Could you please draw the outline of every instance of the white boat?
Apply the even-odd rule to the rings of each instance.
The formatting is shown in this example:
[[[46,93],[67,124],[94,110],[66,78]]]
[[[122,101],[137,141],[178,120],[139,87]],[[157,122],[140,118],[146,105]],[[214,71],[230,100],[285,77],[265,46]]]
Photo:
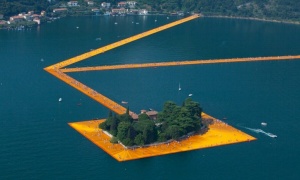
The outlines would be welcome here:
[[[127,104],[129,103],[125,101],[121,101],[122,104]]]
[[[267,123],[265,122],[261,122],[262,127],[263,126],[267,126]]]
[[[194,94],[189,94],[189,98],[190,97]]]
[[[62,100],[62,98],[58,98],[60,99],[57,101],[61,102]]]
[[[181,91],[180,83],[179,82],[179,86],[178,90]]]
[[[116,22],[113,24],[117,25],[119,23]]]

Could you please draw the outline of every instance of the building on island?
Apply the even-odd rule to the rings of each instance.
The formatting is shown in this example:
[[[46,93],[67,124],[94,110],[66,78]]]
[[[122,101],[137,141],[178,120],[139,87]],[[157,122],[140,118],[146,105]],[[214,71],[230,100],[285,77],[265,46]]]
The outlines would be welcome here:
[[[78,6],[78,1],[70,1],[66,4],[70,7],[74,7]]]
[[[135,8],[136,4],[136,2],[134,1],[122,1],[118,3],[117,6],[119,7],[123,7],[124,8],[128,7],[132,9]]]
[[[46,16],[46,11],[41,11],[41,16]]]
[[[158,112],[153,110],[149,111],[146,112],[146,113],[149,117],[151,120],[156,120],[157,118]]]
[[[32,21],[33,19],[31,15],[29,14],[25,14],[24,13],[23,18],[28,21]]]
[[[8,23],[7,22],[3,20],[0,20],[0,25],[4,25]]]
[[[134,113],[133,113],[129,115],[133,118],[132,119],[137,121],[138,119],[138,115]]]
[[[94,4],[94,2],[92,1],[87,1],[87,3],[89,6],[93,6]]]
[[[11,16],[10,18],[10,22],[17,22],[24,21],[25,20],[23,16],[16,15],[18,16]]]
[[[148,13],[149,12],[145,9],[140,9],[138,14],[141,15],[147,15]]]
[[[134,15],[138,15],[139,13],[139,9],[129,9],[127,13],[127,14]]]
[[[121,7],[125,8],[127,4],[125,1],[122,1],[117,4],[118,7]]]
[[[132,9],[135,8],[136,4],[136,2],[134,1],[128,1],[126,2],[128,6],[128,7]]]
[[[32,21],[38,23],[36,24],[40,24],[40,19],[41,15],[37,14],[34,14],[34,11],[29,11],[27,14],[23,12],[24,13],[21,13],[16,16],[11,16],[8,23],[10,24],[11,23],[15,23],[23,21]]]
[[[37,23],[39,26],[40,22],[40,18],[39,17],[35,17],[34,19],[33,17],[33,21]]]
[[[57,9],[53,9],[53,13],[59,13],[67,11],[67,8],[55,8]]]
[[[125,14],[126,13],[126,9],[125,8],[122,8],[118,9],[112,9],[111,13],[112,11],[112,14]]]
[[[28,14],[29,15],[33,15],[34,13],[34,11],[28,11],[27,15]]]
[[[156,120],[157,118],[158,112],[153,110],[148,111],[146,110],[141,110],[141,113],[139,114],[144,114],[148,115],[148,117],[152,120]],[[131,115],[134,120],[138,120],[138,115],[136,115],[136,119],[133,115]]]
[[[92,11],[92,12],[99,13],[101,11],[97,8],[93,8]]]
[[[101,5],[101,7],[106,9],[110,8],[111,4],[106,2],[102,2]]]

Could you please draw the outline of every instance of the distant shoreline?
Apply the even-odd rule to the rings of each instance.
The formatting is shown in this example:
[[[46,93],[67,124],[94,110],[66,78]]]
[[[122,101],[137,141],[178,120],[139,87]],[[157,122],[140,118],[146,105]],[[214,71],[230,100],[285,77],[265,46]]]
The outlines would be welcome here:
[[[271,22],[280,23],[291,24],[300,25],[300,21],[296,21],[280,20],[264,19],[260,18],[248,17],[232,16],[228,16],[216,15],[211,15],[205,16],[207,15],[202,15],[203,17],[212,18],[219,18],[236,19],[253,20],[258,21]]]
[[[252,20],[257,21],[272,22],[277,23],[292,24],[296,25],[300,25],[300,21],[296,21],[282,20],[269,19],[257,18],[251,17],[233,16],[215,15],[205,15],[200,13],[201,18],[202,17],[209,18],[218,18],[235,19]],[[18,27],[12,28],[10,26],[6,25],[2,26],[0,26],[0,30],[4,30],[5,29],[10,30],[10,29],[14,30],[18,29]],[[168,14],[149,14],[145,16],[152,16],[156,15],[163,16],[168,16]],[[25,25],[20,25],[22,26],[27,28],[27,26]],[[72,17],[77,17],[75,16],[69,16]],[[103,15],[98,15],[101,16],[105,16]],[[84,14],[83,16],[85,16]],[[88,14],[87,16],[89,16]],[[32,28],[31,26],[30,28]]]

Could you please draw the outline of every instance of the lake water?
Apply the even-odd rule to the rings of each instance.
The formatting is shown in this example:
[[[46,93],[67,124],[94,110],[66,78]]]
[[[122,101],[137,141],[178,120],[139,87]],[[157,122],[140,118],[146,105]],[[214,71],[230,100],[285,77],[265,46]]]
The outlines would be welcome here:
[[[238,63],[118,70],[113,71],[68,73],[73,77],[118,102],[128,101],[131,110],[137,112],[141,109],[153,108],[160,111],[164,101],[171,100],[179,104],[192,92],[194,100],[200,102],[205,112],[220,119],[227,117],[226,122],[257,138],[257,141],[193,151],[120,163],[115,160],[71,128],[66,123],[97,118],[105,118],[109,110],[46,72],[43,68],[66,59],[176,20],[178,17],[154,16],[129,16],[127,17],[75,17],[61,19],[34,29],[22,31],[0,31],[0,65],[1,69],[0,84],[0,179],[163,179],[298,179],[300,168],[299,162],[300,136],[300,100],[300,60]],[[136,63],[171,61],[263,56],[300,55],[300,26],[295,25],[232,19],[199,18],[145,38],[73,65],[73,67],[93,65]],[[277,139],[270,138],[264,134],[251,131],[243,127],[263,130],[278,135]],[[261,127],[260,122],[268,122],[266,127]],[[182,90],[178,92],[179,82]],[[64,100],[58,103],[60,97]]]

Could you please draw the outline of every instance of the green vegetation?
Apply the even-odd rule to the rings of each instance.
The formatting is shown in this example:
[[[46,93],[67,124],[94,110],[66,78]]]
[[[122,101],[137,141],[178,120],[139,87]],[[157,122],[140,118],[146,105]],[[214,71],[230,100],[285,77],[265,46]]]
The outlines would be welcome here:
[[[231,16],[242,17],[250,17],[254,18],[284,20],[296,21],[300,21],[300,0],[138,0],[139,3],[144,4],[145,7],[150,6],[152,11],[167,12],[172,12],[179,11],[190,12],[192,11],[204,14],[205,15]]]
[[[40,12],[43,10],[47,10],[50,4],[47,0],[6,0],[0,0],[0,14],[2,14],[7,17],[11,16],[16,15],[22,12],[35,11]]]
[[[181,137],[190,133],[199,131],[203,126],[201,118],[202,109],[199,103],[195,102],[190,98],[189,98],[184,101],[182,106],[178,106],[173,102],[169,101],[164,104],[163,111],[159,113],[156,120],[151,120],[147,114],[140,114],[137,121],[134,121],[129,114],[129,109],[125,114],[119,115],[113,115],[110,111],[108,118],[104,122],[99,125],[100,128],[107,131],[115,137],[110,142],[115,143],[117,139],[127,146],[139,145],[139,146],[156,142],[164,142],[168,140],[173,139],[177,140]]]
[[[136,0],[137,4],[137,8],[145,8],[150,11],[162,13],[168,13],[180,11],[187,12],[194,12],[201,13],[205,15],[230,16],[241,17],[245,17],[265,19],[269,19],[287,21],[300,21],[300,0]],[[0,0],[0,13],[7,17],[23,12],[33,11],[38,12],[45,9],[48,14],[52,12],[53,8],[57,8],[62,6],[66,6],[68,0],[51,0],[51,4],[48,0]],[[70,11],[68,11],[68,15],[88,15],[92,14],[87,7],[87,3],[83,0],[78,0],[80,7],[72,7]],[[125,0],[105,0],[110,3],[112,8],[116,8],[117,3]],[[94,0],[95,6],[99,8],[103,0]]]

